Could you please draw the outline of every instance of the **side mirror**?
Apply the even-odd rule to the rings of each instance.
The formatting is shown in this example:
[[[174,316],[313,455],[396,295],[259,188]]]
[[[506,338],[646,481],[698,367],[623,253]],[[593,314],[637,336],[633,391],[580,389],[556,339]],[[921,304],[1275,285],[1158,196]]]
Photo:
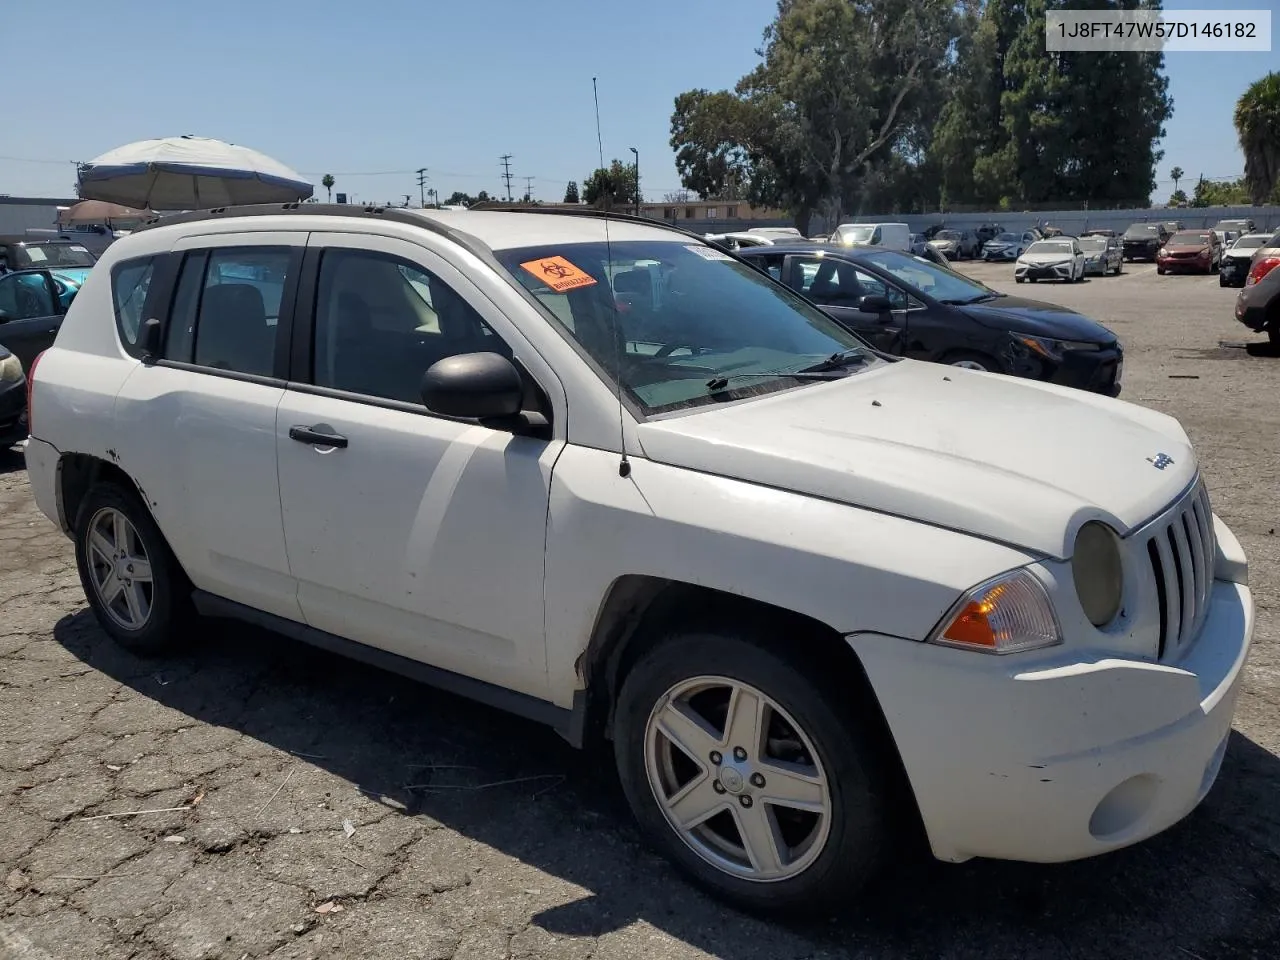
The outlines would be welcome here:
[[[421,384],[421,397],[428,410],[446,416],[473,419],[497,419],[515,417],[521,410],[525,386],[520,374],[511,362],[499,354],[488,352],[478,352],[447,357],[433,364],[424,374]]]
[[[862,312],[880,314],[890,313],[892,309],[891,303],[887,297],[880,295],[871,294],[863,297],[859,304],[859,308]]]

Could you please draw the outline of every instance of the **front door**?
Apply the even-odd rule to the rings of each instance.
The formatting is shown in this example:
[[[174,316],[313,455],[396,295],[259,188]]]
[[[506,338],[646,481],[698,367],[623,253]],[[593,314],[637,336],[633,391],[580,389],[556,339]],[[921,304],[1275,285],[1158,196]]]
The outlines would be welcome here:
[[[904,292],[887,284],[879,278],[847,261],[827,256],[793,255],[788,260],[786,271],[788,285],[797,290],[819,305],[828,313],[886,353],[898,354],[902,353],[905,310],[907,302]],[[869,295],[885,296],[894,309],[884,312],[866,311],[861,308],[862,298]]]
[[[35,356],[52,345],[64,314],[54,280],[47,271],[30,271],[0,275],[0,343],[18,358],[26,371]]]
[[[302,610],[308,624],[326,632],[537,697],[547,696],[543,601],[543,564],[551,472],[562,443],[429,414],[420,399],[420,383],[427,368],[446,356],[486,350],[524,359],[530,349],[493,305],[440,255],[416,243],[388,237],[315,233],[310,239],[307,270],[315,270],[314,305],[300,303],[298,336],[310,330],[305,343],[295,342],[294,380],[277,411],[276,431],[285,538]]]

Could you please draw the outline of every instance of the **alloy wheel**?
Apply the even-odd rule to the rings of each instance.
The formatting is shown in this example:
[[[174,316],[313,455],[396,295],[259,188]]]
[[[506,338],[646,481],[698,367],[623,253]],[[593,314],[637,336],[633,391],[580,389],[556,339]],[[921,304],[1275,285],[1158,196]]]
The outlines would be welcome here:
[[[145,627],[151,615],[154,599],[154,585],[150,558],[136,528],[123,512],[113,507],[103,507],[95,513],[89,524],[86,548],[93,588],[104,610],[112,620],[125,630],[136,631]]]
[[[727,874],[754,882],[775,882],[795,877],[812,865],[826,845],[832,822],[832,797],[828,776],[810,738],[790,714],[768,695],[743,681],[717,676],[701,676],[680,681],[660,698],[647,719],[644,743],[645,770],[650,789],[670,827],[696,855]]]

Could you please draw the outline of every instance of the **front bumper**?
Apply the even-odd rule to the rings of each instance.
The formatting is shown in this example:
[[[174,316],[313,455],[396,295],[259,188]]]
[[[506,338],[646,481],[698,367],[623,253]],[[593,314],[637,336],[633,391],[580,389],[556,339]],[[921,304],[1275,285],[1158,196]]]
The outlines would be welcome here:
[[[1203,273],[1207,274],[1212,272],[1212,261],[1199,258],[1171,258],[1157,259],[1157,265],[1168,273]]]
[[[1132,260],[1156,260],[1159,249],[1159,245],[1154,243],[1144,243],[1134,244],[1124,243],[1122,249],[1123,253],[1123,257]]]
[[[6,448],[22,441],[27,435],[26,396],[26,381],[24,377],[17,381],[0,383],[0,449]]]
[[[1161,663],[1125,656],[1052,654],[1000,658],[870,634],[849,637],[878,696],[914,792],[933,852],[940,859],[957,862],[979,857],[1038,862],[1068,861],[1100,854],[1150,838],[1186,817],[1209,792],[1220,768],[1253,635],[1254,603],[1247,585],[1215,579],[1202,631],[1179,662]],[[1244,564],[1244,555],[1231,533],[1215,518],[1220,553]]]
[[[1011,261],[1016,260],[1016,252],[1012,249],[992,250],[988,248],[984,248],[982,255],[982,260],[995,261]]]
[[[1071,280],[1074,275],[1074,266],[1072,262],[1047,266],[1018,264],[1015,269],[1015,278],[1020,278],[1032,280]]]
[[[1232,257],[1222,259],[1220,270],[1220,277],[1225,284],[1235,286],[1245,286],[1251,260]]]

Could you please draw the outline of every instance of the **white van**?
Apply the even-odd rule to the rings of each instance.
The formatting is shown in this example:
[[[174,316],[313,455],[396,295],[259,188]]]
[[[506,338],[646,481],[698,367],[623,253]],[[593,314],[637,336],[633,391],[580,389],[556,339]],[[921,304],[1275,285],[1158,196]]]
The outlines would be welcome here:
[[[853,223],[839,225],[831,236],[831,242],[844,245],[874,245],[909,253],[911,249],[911,238],[909,226],[905,223]]]

